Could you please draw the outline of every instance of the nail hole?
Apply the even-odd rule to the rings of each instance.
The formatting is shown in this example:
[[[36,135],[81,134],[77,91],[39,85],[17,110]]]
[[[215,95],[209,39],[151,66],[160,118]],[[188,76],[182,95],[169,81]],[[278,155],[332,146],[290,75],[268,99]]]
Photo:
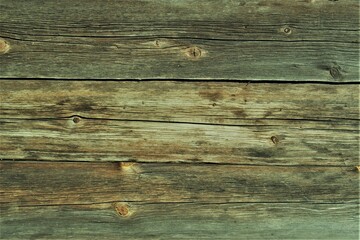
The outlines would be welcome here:
[[[285,34],[291,34],[292,30],[288,27],[285,27],[283,30]]]

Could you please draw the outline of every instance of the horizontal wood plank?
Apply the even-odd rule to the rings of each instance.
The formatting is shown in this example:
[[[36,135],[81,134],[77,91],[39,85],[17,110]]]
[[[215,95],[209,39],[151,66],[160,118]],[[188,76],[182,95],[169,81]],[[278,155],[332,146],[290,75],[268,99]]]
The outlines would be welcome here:
[[[314,84],[306,85],[276,84],[212,83],[138,82],[87,82],[65,81],[9,81],[1,81],[1,130],[0,158],[6,159],[94,161],[116,161],[163,162],[216,162],[241,164],[324,165],[356,165],[358,160],[359,144],[359,104],[358,85],[344,85],[334,86]]]
[[[198,0],[171,1],[163,0],[126,0],[110,1],[88,0],[63,1],[23,0],[14,1],[0,0],[0,239],[187,239],[359,239],[359,125],[360,121],[359,90],[359,16],[360,4],[358,0],[297,0],[291,1],[269,0],[216,1]]]
[[[328,123],[288,121],[278,125],[255,125],[234,126],[170,123],[107,120],[101,119],[83,119],[76,118],[53,120],[0,120],[1,132],[0,159],[8,159],[74,161],[126,161],[149,162],[196,162],[246,164],[305,165],[357,165],[359,154],[359,135],[358,122]]]
[[[40,238],[53,239],[84,239],[91,235],[96,238],[109,239],[116,239],[120,236],[127,239],[150,238],[157,239],[182,238],[199,239],[237,239],[241,236],[251,239],[294,239],[356,239],[359,233],[358,226],[359,219],[358,212],[358,172],[346,167],[275,167],[253,166],[238,166],[211,164],[153,164],[119,163],[9,162],[2,161],[0,165],[0,180],[1,238],[6,239],[36,239]]]
[[[359,14],[359,2],[355,0],[331,1],[326,0],[306,1],[253,0],[237,1],[195,1],[191,0],[183,1],[119,1],[107,4],[94,0],[60,1],[11,1],[1,0],[0,33],[1,40],[0,77],[9,78],[122,79],[190,79],[304,81],[359,82]]]
[[[230,239],[331,239],[357,240],[359,236],[359,225],[358,204],[274,204],[241,204],[237,203],[215,204],[176,204],[116,203],[118,204],[104,203],[106,204],[76,205],[29,207],[14,207],[1,209],[1,228],[0,235],[2,239],[87,239],[91,237],[97,239]],[[129,211],[128,215],[119,215],[115,209],[120,207],[122,213]]]
[[[238,125],[249,123],[264,124],[269,120],[313,120],[320,121],[359,120],[359,96],[360,86],[355,84],[343,85],[308,84],[271,84],[267,83],[195,82],[148,81],[141,82],[121,81],[68,81],[50,80],[46,81],[38,80],[4,80],[0,81],[0,118],[8,118],[29,119],[69,117],[77,115],[87,118],[99,118],[125,120],[139,120],[177,122],[186,122],[220,124],[233,124]]]
[[[120,202],[187,203],[191,202],[204,203],[280,203],[355,203],[359,201],[358,195],[359,173],[352,167],[321,167],[245,166],[210,164],[165,164],[111,163],[41,162],[22,162],[0,161],[1,170],[0,183],[2,194],[0,201],[3,206],[64,205],[88,204],[110,202]]]

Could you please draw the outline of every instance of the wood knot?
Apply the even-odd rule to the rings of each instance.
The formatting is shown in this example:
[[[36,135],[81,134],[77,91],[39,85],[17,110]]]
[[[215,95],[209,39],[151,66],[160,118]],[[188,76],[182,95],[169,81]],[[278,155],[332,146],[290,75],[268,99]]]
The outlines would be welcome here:
[[[114,208],[115,206],[115,210],[119,216],[126,217],[128,217],[132,215],[132,212],[129,205],[125,203],[115,203]]]
[[[80,122],[81,118],[80,120],[80,117],[74,116],[76,117],[73,117],[72,121],[76,124]]]
[[[270,138],[271,140],[274,144],[278,144],[279,143],[279,139],[275,136],[273,136]]]
[[[127,169],[132,167],[136,164],[133,162],[120,162],[119,165],[120,168],[123,169]]]
[[[137,163],[133,162],[120,162],[119,165],[119,169],[125,174],[137,174],[141,171],[140,167]]]
[[[338,66],[334,66],[332,67],[331,67],[329,71],[331,76],[332,76],[332,78],[336,80],[341,79],[342,79],[341,68]]]
[[[0,54],[4,54],[8,52],[10,50],[10,46],[8,42],[1,38],[0,39]]]
[[[185,53],[187,57],[193,60],[199,59],[200,58],[202,54],[202,50],[200,48],[193,46],[195,47],[190,47],[186,49]]]

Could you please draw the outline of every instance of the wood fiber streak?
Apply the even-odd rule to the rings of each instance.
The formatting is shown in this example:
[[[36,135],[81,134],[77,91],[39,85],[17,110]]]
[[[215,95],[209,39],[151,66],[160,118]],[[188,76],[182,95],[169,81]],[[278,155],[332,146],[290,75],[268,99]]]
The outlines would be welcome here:
[[[211,83],[139,82],[87,82],[65,81],[18,81],[9,80],[1,82],[1,148],[0,158],[7,159],[93,161],[125,161],[129,160],[145,162],[214,162],[246,164],[267,164],[300,165],[304,164],[323,165],[342,165],[357,164],[359,148],[359,98],[357,85],[330,86],[314,84],[306,85],[277,84]]]
[[[120,217],[115,213],[113,203],[104,204],[32,207],[23,207],[19,206],[2,209],[3,216],[1,220],[2,228],[1,235],[2,239],[88,239],[88,235],[96,239],[215,239],[270,239],[335,239],[358,239],[359,233],[358,227],[359,221],[358,206],[354,204],[273,204],[246,204],[236,203],[216,204],[186,203],[161,204],[130,203],[130,207],[134,212],[131,217]]]
[[[225,0],[217,1],[194,0],[180,1],[116,1],[106,4],[99,0],[55,1],[12,1],[0,0],[1,13],[0,18],[0,37],[10,45],[10,50],[0,56],[0,78],[11,78],[122,79],[215,79],[292,81],[359,82],[359,14],[359,2],[355,0],[332,1],[324,0],[308,1],[301,0],[293,1],[263,0],[229,1]]]
[[[296,165],[358,165],[359,149],[359,135],[358,122],[348,121],[326,123],[294,121],[284,121],[279,125],[255,125],[233,126],[148,122],[140,121],[119,121],[113,120],[69,118],[71,119],[47,120],[25,120],[15,119],[11,120],[1,119],[0,123],[2,130],[0,134],[1,141],[0,150],[0,159],[9,159],[73,161],[127,161],[152,162],[191,162],[195,163],[208,162],[214,163]]]
[[[89,118],[95,118],[179,122],[188,122],[218,124],[254,124],[263,125],[269,122],[276,124],[276,119],[291,120],[333,120],[350,119],[359,120],[359,85],[354,85],[289,84],[244,83],[177,82],[166,81],[134,82],[123,81],[117,82],[86,81],[31,80],[0,80],[0,118],[16,118],[21,119],[70,117],[76,115]]]
[[[260,203],[273,202],[292,203],[301,202],[310,204],[321,203],[358,203],[358,185],[359,181],[358,174],[353,167],[289,167],[243,166],[208,164],[157,164],[121,163],[79,163],[73,162],[69,163],[61,162],[52,163],[48,162],[15,162],[1,161],[0,165],[1,169],[0,181],[2,192],[1,203],[3,207],[22,206],[31,206],[89,204],[108,202],[135,202],[174,203],[178,202],[215,203]]]
[[[359,53],[360,33],[359,16],[360,4],[358,0],[134,0],[0,0],[0,239],[165,239],[335,239],[359,239],[360,99]]]
[[[214,239],[237,239],[241,236],[251,239],[288,239],[297,236],[301,239],[356,239],[358,235],[358,173],[351,168],[341,167],[275,167],[178,164],[94,163],[0,162],[1,206],[1,238],[6,239],[36,239],[40,238],[53,239],[85,239],[89,236],[105,239],[117,239],[121,236],[127,239],[149,238],[154,239],[195,239]]]

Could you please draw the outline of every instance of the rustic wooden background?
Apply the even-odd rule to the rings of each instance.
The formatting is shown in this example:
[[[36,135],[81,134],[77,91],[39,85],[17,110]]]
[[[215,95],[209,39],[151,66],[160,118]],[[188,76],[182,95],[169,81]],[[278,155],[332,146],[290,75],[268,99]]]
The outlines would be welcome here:
[[[314,239],[359,239],[359,0],[131,0],[0,0],[0,165],[1,239]]]

